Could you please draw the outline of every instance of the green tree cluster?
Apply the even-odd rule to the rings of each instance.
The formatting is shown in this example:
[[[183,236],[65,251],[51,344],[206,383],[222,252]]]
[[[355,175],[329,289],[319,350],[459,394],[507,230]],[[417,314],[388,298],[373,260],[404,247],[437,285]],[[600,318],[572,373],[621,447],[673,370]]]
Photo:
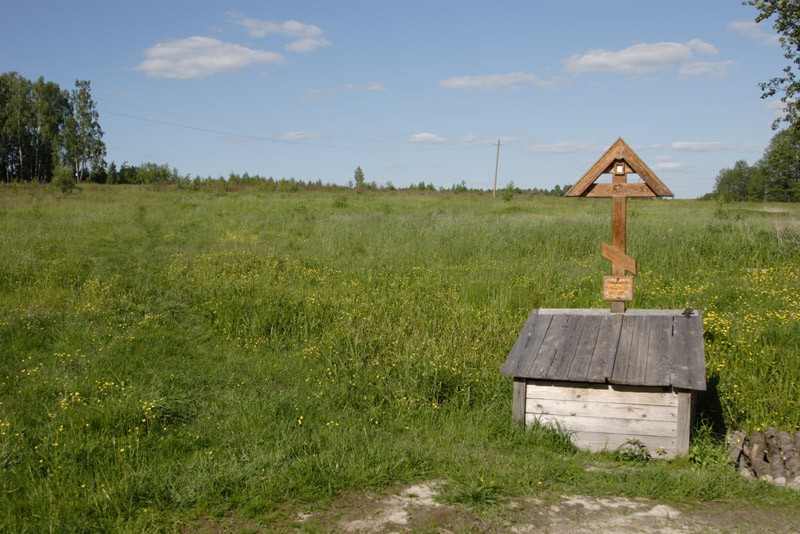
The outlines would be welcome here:
[[[789,62],[780,75],[773,78],[767,82],[759,84],[762,91],[762,98],[770,98],[778,94],[782,94],[780,99],[784,106],[783,115],[773,122],[773,129],[778,129],[781,123],[788,123],[791,136],[800,138],[800,3],[795,0],[748,0],[746,3],[756,8],[759,13],[755,20],[759,22],[770,20],[779,37],[780,43],[784,51],[784,56]]]
[[[716,179],[713,195],[725,201],[777,201],[800,202],[800,138],[788,129],[775,134],[762,158],[751,167],[745,160],[738,160],[732,168],[721,169]]]
[[[94,172],[105,168],[104,158],[106,153],[102,130],[99,124],[99,115],[91,96],[90,82],[77,80],[73,91],[62,90],[56,83],[45,81],[42,76],[34,83],[15,72],[0,73],[0,173],[4,182],[22,182],[29,181],[48,182],[52,180],[59,165],[69,168],[75,180],[80,183]]]

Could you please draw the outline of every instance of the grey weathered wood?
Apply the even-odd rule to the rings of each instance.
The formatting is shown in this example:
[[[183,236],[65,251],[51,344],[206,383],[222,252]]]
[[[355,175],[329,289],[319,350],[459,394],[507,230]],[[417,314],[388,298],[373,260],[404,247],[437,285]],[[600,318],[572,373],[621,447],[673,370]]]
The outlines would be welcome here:
[[[783,486],[786,484],[786,478],[784,470],[783,459],[780,452],[780,448],[778,444],[776,432],[775,428],[770,428],[764,434],[767,446],[767,450],[769,462],[770,475],[776,485]]]
[[[678,436],[674,422],[607,418],[587,417],[578,415],[574,416],[555,416],[526,413],[526,421],[537,420],[545,424],[555,422],[561,423],[568,429],[577,433],[584,432],[604,432],[608,434],[622,435],[627,437],[642,436],[662,436],[674,439]]]
[[[757,477],[772,483],[772,478],[769,471],[769,466],[765,459],[766,453],[766,446],[763,435],[761,432],[756,432],[750,435],[750,462]]]
[[[526,356],[526,351],[533,335],[533,326],[538,316],[539,312],[536,308],[530,314],[508,357],[501,368],[501,374],[508,376],[514,376],[519,375],[520,367],[522,362]]]
[[[638,438],[654,453],[662,447],[668,457],[687,453],[695,404],[695,391],[705,389],[705,364],[702,335],[702,317],[695,311],[684,313],[679,310],[632,310],[617,314],[604,310],[540,309],[531,313],[501,371],[515,378],[513,411],[515,419],[523,418],[527,424],[537,421],[547,424],[557,424],[569,432],[578,446],[592,450],[621,445],[630,437]]]
[[[673,318],[673,363],[670,381],[673,386],[701,391],[706,389],[705,372],[705,361],[702,328],[702,315],[696,310],[687,316],[680,315]]]
[[[619,434],[596,433],[582,432],[581,434],[572,434],[572,440],[575,445],[583,449],[594,452],[609,451],[613,451],[626,444],[631,436],[627,436]],[[676,439],[662,436],[642,436],[637,438],[655,457],[659,451],[663,451],[663,458],[670,458],[675,457]]]
[[[790,433],[782,431],[777,434],[778,442],[780,446],[786,472],[787,479],[792,480],[800,477],[800,453],[795,442]]]
[[[648,351],[650,327],[651,322],[645,317],[630,317],[626,320],[633,323],[630,352],[626,355],[628,360],[627,371],[624,377],[612,375],[612,379],[619,383],[630,384],[647,385],[645,378],[648,356]]]
[[[526,407],[526,397],[527,391],[526,387],[527,379],[518,377],[514,378],[513,400],[512,411],[513,419],[518,422],[524,422]]]
[[[588,384],[572,382],[557,382],[533,380],[528,380],[527,395],[528,400],[540,398],[558,400],[591,401],[602,404],[616,402],[643,405],[659,405],[677,407],[678,395],[669,388],[648,388],[636,386],[613,385],[607,384]]]
[[[561,314],[580,315],[584,316],[588,315],[605,316],[611,315],[608,309],[590,308],[537,308],[540,315],[554,315]],[[627,309],[624,316],[672,316],[681,315],[684,310],[676,309]],[[693,315],[698,313],[698,310],[693,310]]]
[[[541,347],[548,330],[553,317],[552,315],[544,315],[540,313],[533,327],[531,338],[529,343],[525,350],[526,360],[522,362],[520,368],[522,371],[518,376],[530,377],[535,376],[534,367],[541,351]]]
[[[676,442],[676,452],[679,454],[685,454],[689,452],[692,422],[693,416],[694,397],[695,393],[687,390],[677,390],[678,400],[676,426],[677,431]]]
[[[570,372],[580,338],[586,321],[586,317],[567,315],[564,327],[559,348],[554,355],[549,368],[544,377],[553,380],[558,380],[571,379]]]
[[[523,376],[528,378],[594,382],[607,381],[611,383],[677,387],[682,389],[705,390],[705,360],[702,336],[702,317],[696,310],[685,316],[678,310],[630,310],[621,314],[613,314],[605,310],[540,309],[532,312],[501,369],[501,373],[508,376]]]
[[[602,317],[593,316],[581,316],[583,322],[581,332],[575,350],[570,367],[563,379],[579,381],[603,381],[603,377],[594,377],[590,378],[590,368],[602,325]]]
[[[604,380],[609,380],[613,373],[614,368],[616,364],[616,358],[623,320],[623,316],[619,314],[607,314],[602,320],[600,327],[597,344],[593,356],[593,364],[590,372],[592,376],[598,376],[602,371]]]
[[[546,414],[558,416],[577,416],[594,417],[600,419],[622,419],[676,422],[679,407],[656,404],[645,405],[641,404],[620,402],[606,403],[599,403],[586,400],[558,400],[538,398],[530,400],[526,407],[526,411],[535,414]]]
[[[734,463],[738,462],[743,452],[746,434],[743,430],[738,430],[728,437],[727,444],[729,452],[729,456]]]
[[[635,335],[635,318],[629,318],[623,317],[616,353],[613,369],[609,375],[609,381],[613,383],[619,383],[626,384],[628,371],[631,355],[634,351]]]
[[[564,341],[564,332],[568,325],[568,315],[563,314],[552,316],[546,333],[538,353],[536,355],[532,368],[535,377],[546,377],[549,371],[557,352]]]
[[[577,446],[590,450],[601,450],[605,448],[616,448],[629,438],[634,437],[645,443],[654,456],[661,448],[670,457],[688,452],[688,440],[690,411],[686,405],[691,402],[692,391],[676,391],[668,387],[651,387],[552,381],[528,379],[526,388],[525,419],[528,425],[535,421],[541,424],[558,426],[569,432]]]
[[[663,385],[664,377],[671,377],[671,361],[672,327],[673,317],[665,316],[656,316],[649,320],[649,329],[645,375],[643,385]]]

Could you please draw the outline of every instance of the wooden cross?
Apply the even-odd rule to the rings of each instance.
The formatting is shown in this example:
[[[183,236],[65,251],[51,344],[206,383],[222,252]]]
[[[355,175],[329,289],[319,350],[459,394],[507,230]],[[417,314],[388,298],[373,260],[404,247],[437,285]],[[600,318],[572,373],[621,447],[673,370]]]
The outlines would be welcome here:
[[[612,244],[601,243],[601,255],[612,263],[611,276],[604,277],[603,288],[603,299],[611,302],[611,313],[621,313],[625,311],[627,302],[633,299],[633,276],[626,276],[626,272],[636,275],[636,260],[626,254],[627,197],[657,197],[674,196],[672,192],[663,184],[622,138],[618,138],[588,172],[567,192],[566,196],[575,197],[612,197]],[[631,173],[638,174],[644,183],[627,183],[627,176]],[[612,173],[612,183],[596,183],[602,174]]]

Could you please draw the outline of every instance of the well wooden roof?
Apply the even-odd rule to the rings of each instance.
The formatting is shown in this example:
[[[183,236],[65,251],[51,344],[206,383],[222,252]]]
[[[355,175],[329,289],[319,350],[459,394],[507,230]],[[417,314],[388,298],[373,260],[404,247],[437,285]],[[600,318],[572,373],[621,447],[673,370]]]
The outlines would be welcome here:
[[[590,309],[534,309],[526,323],[501,369],[502,375],[559,381],[604,383],[647,386],[666,386],[694,390],[706,390],[704,350],[701,315],[700,311],[662,310],[629,310],[623,313],[612,313],[608,310]]]

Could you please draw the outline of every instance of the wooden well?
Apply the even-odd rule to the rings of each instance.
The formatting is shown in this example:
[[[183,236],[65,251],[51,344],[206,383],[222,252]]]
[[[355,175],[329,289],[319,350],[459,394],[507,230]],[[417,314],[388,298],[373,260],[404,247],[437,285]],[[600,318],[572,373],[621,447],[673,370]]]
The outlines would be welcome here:
[[[637,273],[637,261],[627,252],[627,199],[635,197],[670,197],[674,195],[622,138],[618,139],[567,193],[569,197],[603,197],[612,199],[611,244],[601,243],[600,254],[611,263],[611,274],[603,279],[602,298],[611,303],[611,310],[585,309],[533,309],[500,372],[514,378],[513,414],[516,419],[529,425],[535,422],[554,424],[567,431],[578,446],[592,451],[613,450],[633,439],[645,445],[653,455],[671,457],[688,452],[696,392],[706,390],[702,318],[697,310],[627,310],[627,304],[634,299],[634,277]],[[611,174],[611,182],[602,182],[601,176]],[[638,182],[628,181],[638,176]]]
[[[501,369],[501,373],[514,378],[513,414],[516,419],[530,425],[537,421],[544,424],[554,424],[569,432],[576,446],[593,451],[614,450],[631,438],[639,440],[655,455],[668,457],[688,453],[695,393],[706,389],[701,314],[697,311],[663,310],[629,310],[623,313],[594,309],[534,309],[530,315]]]

